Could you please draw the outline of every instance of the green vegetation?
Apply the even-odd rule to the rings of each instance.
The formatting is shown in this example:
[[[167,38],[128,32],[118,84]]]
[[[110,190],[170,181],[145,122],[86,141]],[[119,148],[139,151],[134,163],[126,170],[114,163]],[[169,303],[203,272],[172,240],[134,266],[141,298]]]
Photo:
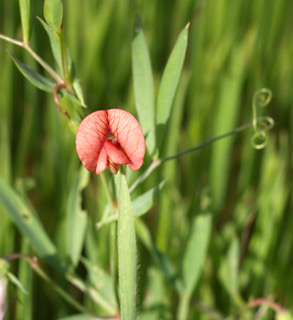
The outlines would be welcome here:
[[[290,320],[293,312],[293,196],[292,184],[293,150],[293,62],[293,14],[291,0],[176,0],[162,1],[66,0],[46,1],[32,0],[0,0],[0,34],[24,42],[23,48],[0,38],[0,286],[4,286],[7,278],[7,310],[5,319],[20,320],[38,319],[86,320],[118,315],[120,309],[118,272],[117,237],[117,197],[125,210],[135,215],[137,275],[136,306],[138,319],[145,320],[271,319]],[[80,120],[91,111],[121,107],[137,116],[146,135],[147,153],[141,170],[125,172],[133,201],[130,207],[125,176],[119,179],[120,190],[116,190],[116,178],[108,170],[99,176],[87,172],[81,165],[75,149],[75,131]],[[255,131],[253,126],[194,152],[169,160],[168,157],[216,137],[252,121],[254,114],[252,103],[254,93],[261,88],[269,88],[274,94],[267,108],[257,108],[257,117],[269,116],[275,120],[275,127],[267,133],[268,143],[264,149],[253,148],[251,141]],[[32,58],[32,48],[51,67],[46,70]],[[134,279],[128,284],[125,277],[130,269],[125,263],[123,285],[132,288]],[[144,179],[142,174],[150,167],[152,172]],[[129,256],[133,258],[135,250],[132,242]],[[66,80],[68,91],[64,90],[62,79]],[[127,252],[127,242],[124,237],[123,246]],[[25,77],[34,80],[34,87]]]

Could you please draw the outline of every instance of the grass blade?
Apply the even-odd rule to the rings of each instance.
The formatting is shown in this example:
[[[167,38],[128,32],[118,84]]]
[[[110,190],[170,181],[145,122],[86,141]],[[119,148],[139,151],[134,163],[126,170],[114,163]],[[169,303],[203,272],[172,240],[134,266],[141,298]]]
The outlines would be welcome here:
[[[75,268],[79,260],[83,245],[84,241],[86,228],[87,224],[87,214],[81,207],[81,194],[83,190],[87,185],[89,181],[89,172],[83,167],[82,167],[79,174],[75,180],[71,188],[68,200],[67,207],[67,240],[66,245],[67,257],[67,261],[71,267]]]
[[[22,28],[23,34],[23,39],[25,43],[29,43],[31,31],[31,0],[19,0],[20,11]]]
[[[171,108],[179,81],[182,70],[187,46],[188,36],[188,32],[189,24],[187,24],[185,28],[181,31],[174,48],[170,56],[164,71],[159,90],[157,104],[157,122],[158,138],[157,140],[159,149],[162,142],[171,110]]]
[[[146,144],[149,154],[153,157],[156,147],[155,120],[154,97],[154,87],[152,71],[150,57],[145,37],[143,32],[142,25],[139,15],[137,15],[135,20],[133,40],[132,41],[132,65],[133,75],[136,106],[141,126],[146,137]]]
[[[25,203],[21,199],[11,187],[0,177],[0,201],[6,209],[10,217],[14,222],[24,236],[28,238],[32,246],[40,256],[54,267],[58,267],[58,264],[56,260],[56,249],[54,245],[49,238],[44,229],[41,223],[37,217]]]
[[[182,272],[184,290],[190,294],[192,293],[195,288],[199,278],[207,252],[208,244],[210,238],[212,221],[211,214],[202,214],[195,217],[192,224],[190,237],[188,241],[186,251],[183,259]]]
[[[163,181],[155,187],[149,190],[143,194],[132,201],[132,207],[133,217],[137,217],[141,216],[149,211],[152,207],[157,196],[162,189],[165,183],[165,181]],[[105,224],[118,220],[118,214],[114,214],[109,216],[97,224],[98,228]]]
[[[49,25],[54,31],[59,33],[61,30],[62,23],[63,17],[63,5],[61,0],[45,0],[44,5],[44,16],[46,21]]]

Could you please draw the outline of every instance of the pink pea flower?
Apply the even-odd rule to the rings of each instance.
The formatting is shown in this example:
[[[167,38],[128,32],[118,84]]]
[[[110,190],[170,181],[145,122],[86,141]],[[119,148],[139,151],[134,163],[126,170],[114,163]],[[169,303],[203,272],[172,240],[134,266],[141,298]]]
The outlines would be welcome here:
[[[89,115],[80,123],[76,136],[76,147],[79,158],[87,170],[99,174],[105,170],[107,166],[112,173],[116,174],[121,164],[128,164],[131,170],[138,170],[142,165],[145,152],[145,142],[142,130],[137,120],[129,112],[119,109],[110,109],[93,112]]]

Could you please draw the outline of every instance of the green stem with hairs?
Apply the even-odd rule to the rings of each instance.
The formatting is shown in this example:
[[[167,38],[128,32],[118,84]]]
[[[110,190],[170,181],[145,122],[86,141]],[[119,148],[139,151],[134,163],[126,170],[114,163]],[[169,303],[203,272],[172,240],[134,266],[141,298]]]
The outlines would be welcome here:
[[[123,320],[132,320],[136,318],[136,307],[135,303],[136,297],[136,244],[135,229],[130,196],[123,166],[121,166],[118,178],[117,188],[118,202],[118,224],[117,228],[118,238],[118,258],[119,280],[119,286],[121,318]]]

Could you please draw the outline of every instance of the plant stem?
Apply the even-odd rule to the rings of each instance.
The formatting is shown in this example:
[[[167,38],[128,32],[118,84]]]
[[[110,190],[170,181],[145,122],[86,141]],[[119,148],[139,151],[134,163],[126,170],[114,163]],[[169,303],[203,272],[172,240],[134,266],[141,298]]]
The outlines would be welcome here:
[[[188,318],[189,306],[190,299],[190,295],[186,293],[183,293],[180,297],[179,305],[178,309],[177,318],[179,320],[186,320]]]
[[[83,313],[89,314],[88,310],[85,308],[74,299],[64,290],[61,287],[51,280],[51,278],[41,269],[38,266],[34,268],[34,271],[45,281],[50,284],[51,287],[61,296],[69,303],[78,310]]]
[[[0,34],[0,39],[2,39],[15,45],[19,46],[23,48],[28,52],[29,52],[32,57],[50,74],[52,78],[56,80],[57,83],[62,83],[64,82],[62,78],[42,59],[29,45],[30,44],[20,41],[16,40],[7,36]]]
[[[240,132],[244,130],[253,125],[253,122],[249,122],[228,132],[211,139],[205,142],[191,148],[185,150],[173,155],[166,157],[161,160],[162,163],[168,161],[182,156],[200,149],[204,147],[217,141],[235,134]],[[261,118],[257,119],[260,120],[260,119]]]
[[[132,212],[131,201],[123,166],[121,166],[118,181],[117,191],[118,197],[118,224],[117,228],[118,238],[118,258],[119,280],[119,284],[121,319],[124,320],[132,320],[136,318],[136,309],[135,305],[136,295],[136,243],[134,222],[134,218]]]
[[[31,55],[46,71],[50,74],[53,79],[55,79],[58,84],[64,82],[62,78],[43,60],[35,51],[31,49],[31,48],[28,44],[24,43],[23,43],[22,47],[31,54]]]
[[[0,39],[2,39],[6,41],[16,45],[19,46],[23,47],[24,43],[21,41],[16,40],[2,34],[0,34]]]
[[[228,132],[218,136],[198,145],[185,150],[170,156],[166,157],[162,159],[155,159],[142,175],[136,180],[130,188],[130,193],[131,193],[135,190],[137,186],[143,182],[153,171],[163,163],[167,161],[175,159],[187,154],[198,150],[204,147],[217,141],[235,134],[240,132],[248,128],[254,124],[254,121],[245,124],[234,129]],[[266,119],[266,117],[261,117],[256,119],[256,123],[262,121]]]
[[[110,190],[108,182],[106,177],[106,173],[104,172],[100,174],[100,176],[102,180],[103,187],[106,194],[107,200],[112,212],[116,211],[115,210],[115,203],[113,199],[111,190]]]

